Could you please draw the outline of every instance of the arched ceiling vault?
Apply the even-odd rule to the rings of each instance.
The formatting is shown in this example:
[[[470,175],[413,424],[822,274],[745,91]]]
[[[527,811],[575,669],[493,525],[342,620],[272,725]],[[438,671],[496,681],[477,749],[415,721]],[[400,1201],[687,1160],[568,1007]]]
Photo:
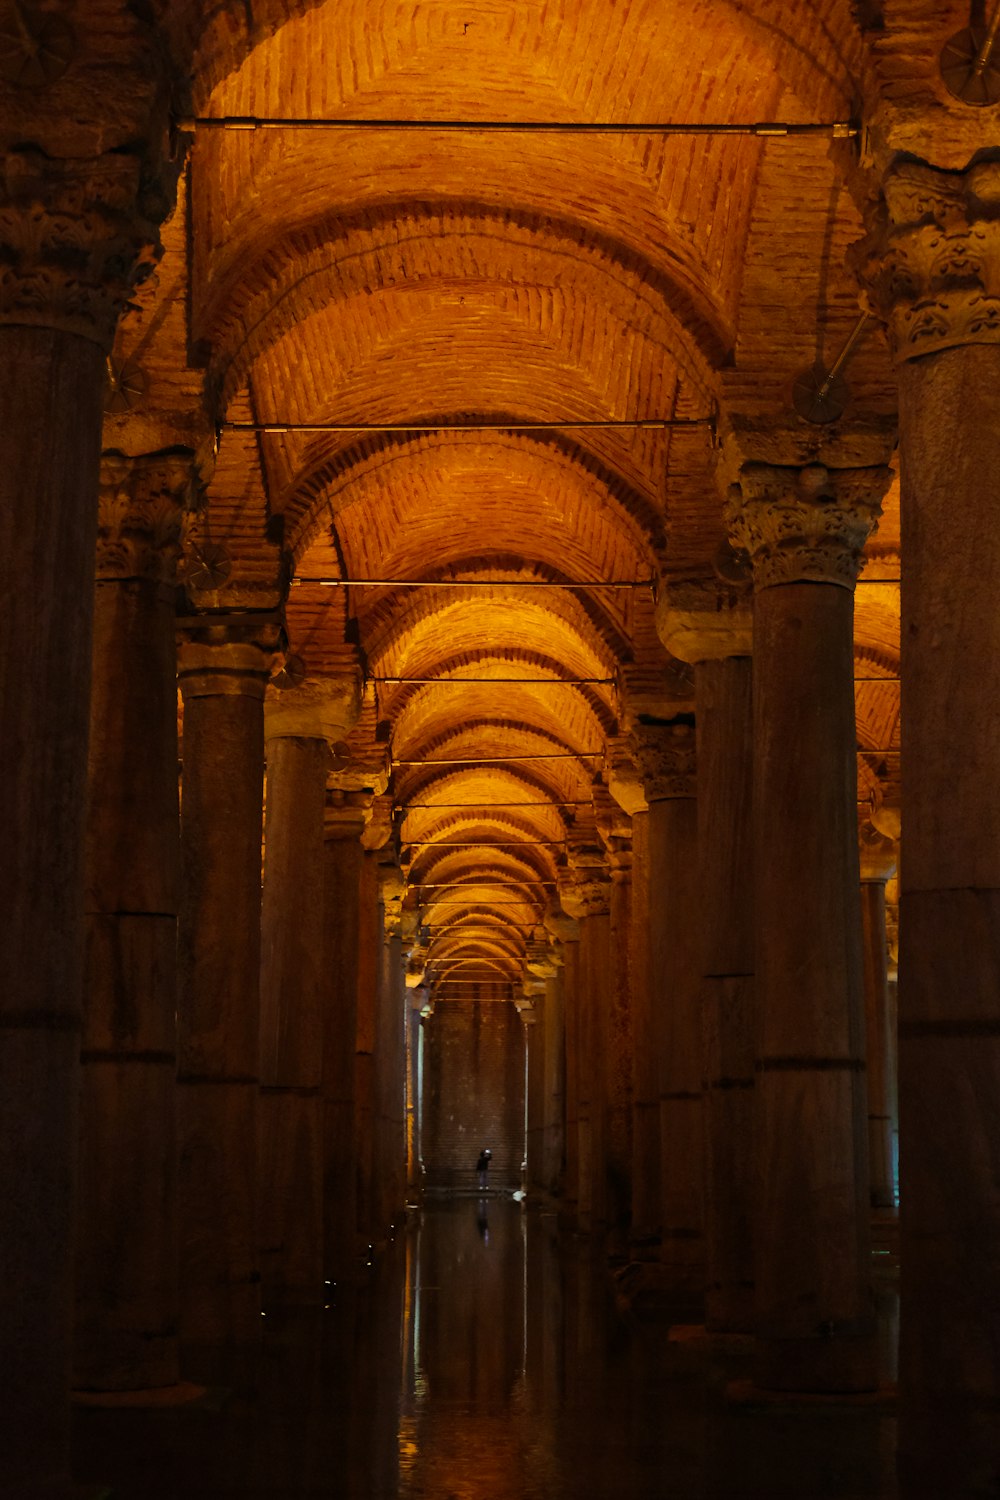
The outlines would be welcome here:
[[[657,704],[670,671],[637,581],[702,576],[723,537],[721,500],[714,473],[715,420],[796,430],[789,383],[813,359],[832,357],[855,317],[855,295],[842,260],[860,224],[837,158],[821,138],[372,129],[376,120],[743,122],[849,120],[871,70],[852,0],[468,0],[284,0],[151,1],[176,56],[194,58],[191,102],[196,114],[361,122],[338,129],[197,130],[181,204],[156,284],[144,290],[121,347],[140,352],[158,393],[191,392],[201,370],[209,416],[225,424],[198,540],[221,540],[233,557],[233,584],[207,602],[244,608],[291,582],[286,611],[290,647],[314,678],[364,670],[364,710],[349,743],[366,766],[390,758],[400,853],[429,965],[505,994],[524,977],[527,943],[539,941],[570,839],[599,847],[594,801],[608,747]],[[889,582],[899,514],[893,496],[857,598],[858,741],[871,762],[898,743],[898,585]],[[891,422],[892,388],[883,346],[870,338],[853,365],[854,417]]]

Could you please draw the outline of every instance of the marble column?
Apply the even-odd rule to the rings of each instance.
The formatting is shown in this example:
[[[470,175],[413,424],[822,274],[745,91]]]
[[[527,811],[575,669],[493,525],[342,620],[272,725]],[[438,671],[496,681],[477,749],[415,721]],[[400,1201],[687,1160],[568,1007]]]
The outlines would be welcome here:
[[[428,994],[423,982],[423,967],[421,962],[416,968],[408,968],[406,1003],[406,1076],[407,1080],[406,1103],[407,1120],[406,1143],[406,1200],[410,1205],[419,1199],[422,1189],[421,1136],[421,1081],[420,1038],[421,1012]]]
[[[324,827],[324,894],[326,947],[324,956],[323,1047],[323,1201],[325,1278],[339,1284],[353,1271],[357,1253],[356,1217],[357,1161],[355,1130],[355,1045],[357,1022],[360,923],[359,918],[360,886],[364,852],[360,839],[370,817],[371,796],[335,789],[327,793]]]
[[[550,1198],[561,1198],[564,1166],[565,1073],[564,972],[560,948],[559,964],[554,973],[546,979],[544,1051],[543,1063],[542,1154],[541,1174],[543,1191]]]
[[[544,1191],[543,1179],[545,1091],[545,1032],[546,1022],[545,1005],[546,981],[536,976],[524,980],[524,1003],[518,1007],[525,1030],[527,1069],[526,1118],[526,1174],[525,1189],[536,1200]]]
[[[264,1305],[315,1305],[324,1296],[323,1183],[324,1172],[323,1085],[324,1022],[329,990],[326,975],[324,816],[331,743],[342,739],[357,717],[360,705],[359,682],[346,679],[333,683],[309,681],[268,698],[265,706],[266,806],[262,931],[259,1131],[261,1268]]]
[[[74,1383],[87,1391],[123,1391],[175,1385],[179,1375],[176,1093],[177,1047],[177,921],[180,856],[174,587],[185,500],[192,485],[191,455],[165,454],[133,459],[108,454],[102,463],[97,564],[85,877],[86,953],[80,1118]]]
[[[259,1074],[261,867],[264,759],[264,695],[278,640],[278,626],[248,618],[219,625],[208,620],[185,631],[178,654],[178,678],[184,704],[181,821],[183,878],[178,937],[178,1088],[180,1296],[180,1334],[189,1372],[207,1378],[198,1362],[211,1345],[237,1350],[255,1343],[260,1333],[260,1277],[257,1240],[257,1123]]]
[[[74,1247],[73,1228],[84,950],[82,865],[86,795],[96,528],[105,368],[120,311],[138,279],[139,260],[150,261],[157,228],[147,217],[157,200],[156,171],[144,157],[143,129],[134,115],[149,107],[148,79],[139,88],[119,63],[129,102],[119,118],[129,147],[67,161],[46,150],[44,125],[31,146],[6,153],[0,189],[0,243],[5,270],[0,295],[0,420],[4,437],[0,490],[0,726],[4,772],[0,785],[2,939],[0,945],[0,1192],[8,1227],[0,1237],[0,1348],[17,1353],[0,1361],[0,1428],[5,1489],[10,1493],[55,1500],[70,1494],[68,1449]],[[81,134],[94,141],[86,106],[74,115]],[[104,144],[119,144],[116,127],[100,127]],[[146,197],[145,214],[137,204],[140,180]]]
[[[896,848],[892,841],[886,839],[866,819],[859,829],[861,890],[863,975],[865,1013],[870,1199],[874,1212],[895,1216],[894,1137],[896,1126],[896,1037],[891,1008],[888,975],[888,945],[886,921],[886,882],[896,869]]]
[[[695,731],[692,714],[679,714],[670,722],[636,731],[632,739],[648,806],[651,1004],[660,1101],[660,1255],[665,1289],[680,1317],[702,1317],[705,1279],[704,1218],[704,1121],[699,900],[697,874],[697,817]]]
[[[554,981],[556,1004],[547,1050],[547,1150],[549,1191],[558,1199],[562,1217],[570,1223],[575,1212],[577,1176],[575,1162],[576,1092],[574,1046],[572,1034],[580,935],[580,924],[556,906],[549,906],[544,917],[545,928],[555,943],[558,956],[558,972]]]
[[[597,845],[570,850],[571,881],[559,888],[564,909],[580,922],[579,958],[576,988],[577,1013],[576,1030],[577,1143],[577,1225],[583,1233],[595,1234],[603,1230],[608,1218],[608,1114],[606,1098],[605,1067],[610,1001],[611,977],[610,921],[611,883],[603,852]]]
[[[623,1254],[632,1217],[632,1074],[633,1066],[631,946],[632,930],[632,854],[631,819],[610,797],[598,824],[606,848],[611,877],[609,920],[609,962],[602,1072],[607,1126],[607,1162],[608,1222],[613,1232],[612,1249]]]
[[[355,1055],[355,1132],[357,1155],[356,1198],[358,1247],[365,1257],[377,1238],[375,1197],[375,1151],[377,1102],[375,1060],[378,1026],[378,1000],[380,960],[383,941],[383,915],[379,897],[379,855],[374,849],[366,849],[361,872],[359,903],[359,966]]]
[[[384,1241],[404,1209],[404,1079],[405,963],[403,948],[401,903],[406,884],[391,850],[385,850],[379,869],[379,891],[382,933],[376,1001],[374,1072],[375,1094],[375,1132],[373,1170],[374,1231],[377,1243]]]
[[[752,623],[748,588],[708,582],[664,588],[657,623],[665,646],[676,657],[694,665],[697,711],[698,803],[698,874],[701,910],[705,1083],[705,1185],[706,1327],[718,1332],[750,1332],[754,1321],[753,1221],[756,1204],[753,1135],[755,1060],[753,852],[752,837]]]
[[[1000,1342],[1000,1216],[996,1143],[1000,1129],[1000,822],[996,789],[1000,766],[1000,727],[994,707],[1000,682],[1000,621],[994,595],[1000,555],[995,476],[1000,454],[1000,342],[997,203],[1000,163],[976,158],[965,171],[941,170],[911,157],[891,164],[857,258],[873,311],[886,322],[898,380],[903,581],[901,634],[902,792],[906,842],[900,881],[899,1026],[901,1339],[900,1350],[900,1480],[904,1496],[987,1496],[1000,1476]],[[974,148],[971,139],[952,158],[965,162]],[[991,145],[989,134],[978,130],[974,145]]]
[[[754,577],[754,817],[758,1039],[755,1138],[761,1193],[756,1228],[757,1383],[768,1389],[853,1393],[873,1389],[877,1379],[869,1236],[866,1093],[856,810],[855,714],[853,684],[853,589],[866,539],[875,524],[889,471],[744,464],[727,509],[734,541],[751,556]]]

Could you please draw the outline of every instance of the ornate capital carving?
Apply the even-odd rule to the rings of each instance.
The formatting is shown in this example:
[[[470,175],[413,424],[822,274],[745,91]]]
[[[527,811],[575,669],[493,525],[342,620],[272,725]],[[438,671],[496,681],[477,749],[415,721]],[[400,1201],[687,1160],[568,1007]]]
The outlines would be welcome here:
[[[91,159],[54,159],[33,148],[8,152],[0,179],[0,323],[47,327],[82,336],[110,351],[121,311],[134,286],[153,268],[158,240],[158,225],[144,218],[139,207],[143,190],[141,158],[124,152]]]
[[[543,919],[545,929],[553,939],[561,943],[576,942],[580,939],[579,921],[553,900],[547,907]]]
[[[691,715],[661,726],[645,726],[632,737],[635,756],[642,777],[647,802],[695,797],[697,792],[695,726]]]
[[[888,467],[831,470],[820,464],[786,468],[768,464],[748,463],[741,468],[739,483],[730,488],[725,514],[734,544],[748,553],[752,561],[755,589],[803,581],[832,583],[852,591],[860,569],[863,549],[870,534],[876,529],[882,500],[892,476]]]
[[[97,580],[146,579],[174,587],[185,527],[196,485],[191,453],[181,451],[132,458],[112,452],[102,456],[100,476],[96,573]]]
[[[870,311],[887,325],[892,355],[900,361],[967,344],[1000,343],[1000,161],[981,161],[960,172],[940,170],[920,161],[902,160],[889,169],[882,186],[882,195],[870,219],[868,235],[853,248],[851,257]]]
[[[558,972],[558,963],[552,941],[532,940],[527,946],[526,967],[528,973],[543,981],[555,977]]]

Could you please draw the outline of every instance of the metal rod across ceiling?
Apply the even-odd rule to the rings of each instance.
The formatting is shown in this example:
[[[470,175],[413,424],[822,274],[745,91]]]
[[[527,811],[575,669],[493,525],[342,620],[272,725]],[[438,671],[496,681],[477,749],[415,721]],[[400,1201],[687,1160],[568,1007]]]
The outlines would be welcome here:
[[[289,130],[439,131],[481,133],[576,134],[628,134],[697,136],[722,135],[769,137],[819,136],[845,139],[857,136],[859,127],[851,121],[681,122],[494,120],[419,119],[228,115],[183,117],[176,121],[176,129],[183,131],[207,130],[224,131]]]

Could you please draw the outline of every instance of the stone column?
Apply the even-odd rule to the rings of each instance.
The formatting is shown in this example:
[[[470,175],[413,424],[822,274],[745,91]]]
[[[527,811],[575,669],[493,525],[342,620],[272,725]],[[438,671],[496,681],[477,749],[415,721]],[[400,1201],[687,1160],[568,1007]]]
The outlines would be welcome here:
[[[4,756],[0,803],[4,850],[0,873],[0,1034],[0,1200],[6,1207],[8,1230],[0,1236],[0,1348],[18,1354],[0,1361],[0,1407],[5,1486],[10,1493],[59,1498],[68,1493],[70,1339],[73,1320],[73,1218],[83,961],[82,872],[92,638],[94,558],[105,368],[119,313],[151,257],[157,227],[146,216],[166,210],[153,163],[144,156],[154,69],[137,85],[123,57],[116,63],[128,92],[117,126],[88,124],[86,104],[73,114],[81,159],[59,160],[60,145],[44,143],[53,124],[64,142],[62,115],[35,119],[31,140],[5,155],[0,182],[0,242],[4,271],[0,293],[0,423],[5,438],[0,490],[0,736]],[[101,141],[123,147],[101,156]]]
[[[192,484],[191,455],[164,454],[134,460],[111,454],[102,463],[96,591],[85,883],[87,945],[80,1106],[80,1197],[77,1219],[77,1314],[74,1371],[76,1386],[92,1392],[167,1387],[178,1382],[178,1276],[176,1134],[177,915],[179,892],[179,818],[174,587],[185,501]]]
[[[995,1145],[1000,1115],[1000,831],[996,790],[1000,764],[1000,729],[994,707],[1000,679],[1000,620],[994,595],[1000,552],[995,476],[1000,450],[997,414],[1000,353],[997,204],[1000,176],[997,160],[979,160],[963,172],[902,158],[889,168],[860,261],[874,311],[886,321],[898,377],[902,536],[902,792],[907,841],[901,871],[899,996],[901,1348],[900,1353],[900,1471],[904,1495],[988,1495],[1000,1472],[1000,1347],[995,1336],[1000,1317],[1000,1212]],[[977,131],[959,160],[990,137]]]
[[[518,1006],[525,1032],[527,1066],[526,1137],[525,1157],[526,1165],[525,1190],[535,1198],[544,1192],[543,1159],[544,1155],[545,1075],[545,1035],[546,1021],[545,1006],[546,984],[545,978],[529,977],[524,982],[524,1003]]]
[[[325,1278],[339,1284],[353,1271],[357,1253],[357,1158],[355,1132],[355,1055],[360,940],[359,901],[364,850],[360,841],[371,814],[371,795],[335,790],[327,793],[325,819],[324,892],[326,948],[324,957],[323,1048],[323,1201]]]
[[[752,623],[747,590],[712,583],[665,589],[658,624],[665,646],[675,656],[694,664],[697,711],[698,799],[698,846],[703,986],[705,1092],[705,1179],[706,1327],[717,1332],[750,1332],[754,1321],[753,1221],[756,1205],[753,1135],[755,1046],[752,822]]]
[[[746,464],[730,496],[729,517],[734,539],[752,558],[754,581],[754,817],[758,1033],[756,1146],[761,1186],[756,1249],[758,1384],[775,1390],[852,1392],[873,1389],[876,1371],[869,1232],[866,1098],[856,811],[855,713],[853,687],[853,590],[865,542],[875,522],[889,475],[885,469],[829,470]]]
[[[260,1277],[257,1240],[257,1117],[259,1073],[261,866],[264,756],[264,695],[278,640],[278,626],[248,618],[223,624],[206,621],[186,630],[180,646],[177,672],[184,705],[181,825],[183,874],[178,940],[178,1087],[180,1294],[180,1334],[184,1351],[218,1345],[237,1349],[257,1342],[260,1328]],[[190,1372],[204,1377],[196,1362]]]
[[[406,1019],[407,1132],[406,1137],[406,1193],[408,1205],[419,1199],[422,1189],[421,1134],[421,1083],[420,1038],[421,1015],[428,993],[422,981],[424,972],[422,961],[414,968],[412,960],[407,972]]]
[[[261,1267],[265,1305],[312,1305],[323,1299],[323,1080],[324,1016],[328,995],[324,922],[324,814],[330,743],[342,739],[357,717],[360,703],[359,683],[348,678],[341,683],[304,683],[267,699],[265,721],[267,779],[262,929],[260,1071],[260,1192]]]
[[[563,1203],[569,1198],[569,1167],[570,1133],[569,1129],[570,1065],[569,1019],[572,987],[579,941],[579,923],[562,912],[550,909],[544,916],[545,928],[554,942],[554,958],[557,965],[556,975],[548,981],[547,1004],[551,1004],[546,1042],[546,1179],[549,1193]]]
[[[608,1221],[616,1240],[611,1249],[623,1253],[632,1214],[632,1075],[633,1053],[631,998],[632,820],[606,790],[600,803],[595,801],[599,833],[606,850],[611,876],[609,923],[609,966],[602,1068],[604,1100],[607,1122],[607,1161]]]
[[[632,740],[648,804],[651,1001],[660,1098],[660,1170],[661,1260],[666,1293],[673,1299],[678,1316],[702,1316],[705,1279],[704,1224],[704,1127],[699,900],[697,876],[697,813],[694,721],[691,714],[681,714],[665,724],[637,731]]]
[[[381,905],[379,901],[379,856],[375,850],[366,848],[361,875],[359,906],[359,969],[355,1066],[355,1132],[357,1155],[356,1201],[358,1245],[365,1255],[377,1237],[374,1193],[377,1096],[376,1092],[375,1059],[378,1019],[378,998],[380,959],[384,935]]]
[[[860,853],[863,973],[865,1013],[870,1199],[873,1211],[895,1215],[894,1166],[896,1035],[891,1012],[888,976],[888,944],[886,922],[886,881],[896,871],[896,847],[866,820],[860,828]]]
[[[374,1075],[375,1082],[374,1229],[378,1242],[384,1241],[404,1207],[404,1091],[405,958],[403,948],[401,904],[406,885],[392,851],[386,850],[379,868],[379,893],[382,916],[382,938],[376,1004]]]
[[[604,1076],[611,986],[610,961],[610,921],[611,883],[602,850],[592,845],[569,851],[573,880],[559,889],[564,909],[581,923],[576,996],[577,1003],[576,1052],[578,1182],[577,1222],[583,1233],[597,1233],[608,1221],[608,1116]]]
[[[563,964],[563,1098],[562,1121],[563,1144],[562,1221],[567,1225],[575,1225],[579,1198],[579,1108],[580,952],[581,924],[562,909],[546,911],[545,928],[562,942]],[[566,888],[566,880],[560,882],[560,898]]]
[[[529,1127],[528,1158],[529,1186],[538,1194],[548,1197],[557,1193],[562,1164],[561,1144],[557,1154],[556,1139],[561,1137],[562,1095],[562,1013],[560,976],[561,958],[554,943],[538,940],[529,944],[526,968],[531,978],[531,991],[537,1022],[535,1035],[529,1034]],[[538,1089],[533,1103],[532,1086]]]

